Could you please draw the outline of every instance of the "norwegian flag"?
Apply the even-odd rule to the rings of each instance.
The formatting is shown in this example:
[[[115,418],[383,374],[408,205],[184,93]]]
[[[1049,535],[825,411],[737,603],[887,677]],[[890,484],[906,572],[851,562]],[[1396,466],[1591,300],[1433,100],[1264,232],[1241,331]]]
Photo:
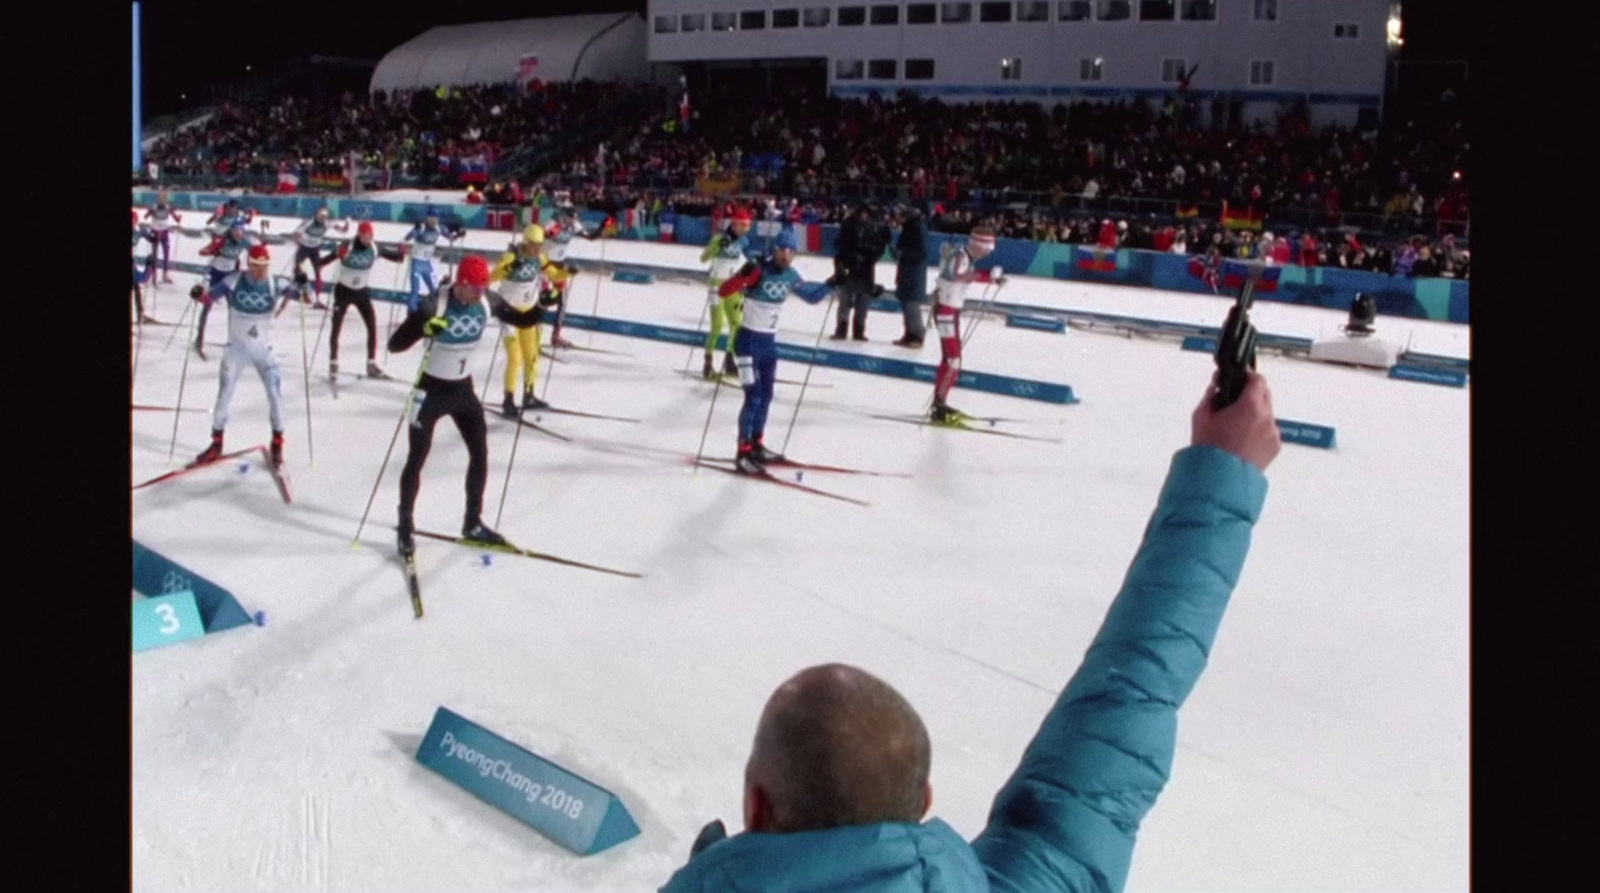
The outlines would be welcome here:
[[[679,115],[681,132],[687,134],[689,131],[691,112],[690,100],[686,84],[686,78],[680,77],[680,83],[684,89],[680,99],[679,108]]]

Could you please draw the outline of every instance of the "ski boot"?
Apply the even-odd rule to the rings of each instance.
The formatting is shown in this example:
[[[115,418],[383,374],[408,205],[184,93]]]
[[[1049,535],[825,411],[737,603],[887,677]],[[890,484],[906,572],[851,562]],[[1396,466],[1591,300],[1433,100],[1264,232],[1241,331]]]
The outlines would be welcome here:
[[[366,377],[370,379],[380,380],[390,378],[373,360],[369,359],[366,368]]]
[[[519,417],[520,412],[515,402],[513,394],[510,390],[504,393],[504,400],[502,406],[502,412],[504,416],[510,419],[515,419]]]
[[[737,381],[739,371],[734,354],[731,350],[724,353],[723,374],[734,377]]]
[[[848,339],[848,333],[846,329],[842,327],[836,329],[834,333],[830,336],[830,340],[842,341]]]
[[[784,461],[785,457],[781,454],[772,451],[765,447],[760,438],[757,438],[752,444],[751,452],[758,464],[765,465],[771,463]]]
[[[753,443],[741,440],[738,447],[738,451],[735,461],[735,470],[741,474],[754,475],[760,475],[766,472],[759,460]]]
[[[219,460],[222,454],[223,440],[223,432],[214,430],[212,433],[210,445],[198,455],[190,465],[197,465],[207,464]]]
[[[920,349],[923,345],[923,339],[913,339],[908,335],[894,341],[893,345],[899,347],[915,349]]]
[[[197,341],[193,346],[199,358],[203,361],[209,362],[209,360],[203,348],[203,342]]]
[[[508,542],[499,534],[486,526],[480,519],[470,518],[464,522],[462,534],[464,540],[474,543],[495,546],[509,546]]]
[[[940,401],[936,400],[929,418],[935,424],[950,426],[959,426],[963,424],[967,417],[959,411]]]
[[[708,352],[704,355],[704,361],[702,375],[705,380],[712,380],[716,378],[717,374],[714,367],[713,357],[712,353]]]
[[[272,435],[269,449],[270,459],[272,466],[275,470],[281,469],[283,464],[283,432],[279,431],[275,431]]]
[[[413,534],[414,527],[410,517],[402,516],[396,528],[397,538],[397,551],[403,559],[409,559],[414,555],[415,549]]]
[[[525,390],[524,395],[523,410],[539,410],[548,409],[550,404],[536,397],[531,387]]]
[[[336,359],[331,359],[329,363],[329,375],[330,381],[334,381],[337,379],[338,371],[338,363]]]

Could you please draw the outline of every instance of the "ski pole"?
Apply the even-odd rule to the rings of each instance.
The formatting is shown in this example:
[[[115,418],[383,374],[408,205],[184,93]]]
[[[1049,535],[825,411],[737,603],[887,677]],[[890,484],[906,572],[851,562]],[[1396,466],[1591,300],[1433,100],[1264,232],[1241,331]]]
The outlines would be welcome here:
[[[601,289],[605,260],[606,241],[600,238],[600,260],[595,275],[595,281],[594,300],[591,312],[592,319],[598,319],[598,306],[601,295]],[[595,330],[591,327],[588,343],[591,347],[594,339]]]
[[[308,348],[306,339],[307,329],[305,317],[305,306],[303,290],[295,296],[299,307],[300,330],[302,349],[303,371],[303,380],[305,393],[306,407],[308,462],[310,466],[314,468],[314,442],[312,428],[312,409],[309,386],[310,374],[310,364]]]
[[[173,329],[163,347],[163,353],[169,347],[176,335],[177,331],[181,330],[184,320],[193,311],[196,300],[191,300],[174,324]]]
[[[182,416],[182,404],[183,394],[186,382],[186,373],[189,360],[189,351],[186,345],[180,380],[180,387],[177,400],[171,443],[169,447],[169,463],[175,454],[175,446],[178,428],[178,423]],[[191,333],[197,327],[196,322],[198,317],[191,317]]]
[[[487,403],[487,395],[491,385],[495,363],[498,353],[499,345],[503,335],[496,338],[491,350],[491,359],[487,370],[485,374],[485,383],[483,393],[480,399],[481,403]],[[508,349],[508,364],[510,361]]]
[[[824,336],[836,293],[830,289],[828,302],[823,315],[823,324],[818,333],[808,366],[806,375],[802,384],[802,389],[797,400],[780,453],[785,453],[816,361],[817,354],[820,350],[820,343]]]
[[[698,333],[700,326],[705,323],[708,314],[711,306],[711,301],[719,299],[709,295],[707,299],[703,304],[702,313],[696,324],[694,331]],[[685,366],[683,370],[683,375],[688,375],[696,352],[705,352],[691,347],[691,350],[687,357]]]
[[[510,480],[521,432],[525,426],[520,417],[513,418],[517,423],[510,454],[508,458],[508,463],[497,510],[495,527],[499,529],[506,499]]]
[[[417,377],[408,393],[406,402],[393,434],[378,475],[354,537],[351,543],[351,549],[359,546],[359,538],[366,521],[401,429],[411,414],[416,395],[419,390],[422,376],[426,374],[428,359],[435,342],[431,337],[422,355]]]

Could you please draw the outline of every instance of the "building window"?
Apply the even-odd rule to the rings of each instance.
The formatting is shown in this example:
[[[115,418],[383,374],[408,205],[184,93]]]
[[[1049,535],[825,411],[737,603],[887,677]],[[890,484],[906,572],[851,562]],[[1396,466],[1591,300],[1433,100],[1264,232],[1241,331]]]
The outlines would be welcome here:
[[[1334,29],[1334,37],[1337,39],[1354,39],[1358,37],[1358,25],[1353,23],[1335,24]]]
[[[941,4],[940,15],[940,21],[947,24],[954,23],[963,23],[970,22],[972,17],[972,4],[968,2],[947,2]]]
[[[897,76],[898,61],[893,59],[886,60],[870,60],[868,64],[868,78],[876,80],[894,80]]]
[[[738,16],[734,13],[711,13],[711,31],[731,31],[735,30]]]
[[[930,24],[935,22],[937,18],[937,6],[933,3],[913,3],[906,6],[906,24]]]
[[[813,7],[804,9],[803,20],[804,27],[813,28],[825,27],[829,25],[831,18],[831,7]]]
[[[838,9],[838,27],[862,26],[866,20],[866,6],[845,6]]]
[[[1171,21],[1175,19],[1176,11],[1175,0],[1140,0],[1140,21]]]
[[[1001,59],[1001,80],[1020,80],[1022,71],[1022,59],[1019,57],[1012,57]]]
[[[1277,21],[1277,0],[1254,0],[1254,20],[1259,21]]]
[[[988,23],[995,22],[1008,22],[1012,20],[1012,5],[1010,0],[999,0],[999,2],[981,2],[980,7],[980,21]]]
[[[1058,5],[1058,21],[1090,21],[1092,6],[1091,0],[1061,0]]]
[[[676,33],[678,29],[676,17],[671,15],[657,15],[654,20],[654,33],[661,34],[665,34]]]
[[[779,9],[772,12],[772,25],[773,29],[790,28],[796,28],[799,24],[799,9]]]
[[[1214,21],[1216,17],[1216,0],[1183,0],[1181,11],[1182,19],[1188,21]]]
[[[870,12],[870,24],[875,25],[895,25],[899,23],[899,5],[873,5]]]
[[[1016,21],[1041,22],[1049,20],[1050,3],[1046,0],[1020,0],[1016,5]]]
[[[904,75],[906,80],[930,80],[934,78],[935,63],[933,59],[906,59],[905,64]]]
[[[1103,76],[1103,58],[1082,58],[1080,62],[1080,81],[1101,81]]]
[[[1098,0],[1097,19],[1101,21],[1116,21],[1127,20],[1131,18],[1131,0]]]
[[[765,29],[766,25],[766,14],[765,10],[752,10],[740,12],[740,30],[758,30]]]
[[[1174,83],[1179,81],[1185,73],[1185,64],[1183,59],[1164,59],[1162,63],[1162,73],[1161,80],[1165,83]]]
[[[850,80],[861,79],[864,74],[864,64],[862,60],[850,60],[840,59],[835,61],[835,80]]]
[[[701,13],[683,14],[681,17],[681,30],[684,32],[697,32],[705,30],[705,14]]]
[[[1250,63],[1250,84],[1254,86],[1268,86],[1275,83],[1275,66],[1273,61],[1255,60]]]

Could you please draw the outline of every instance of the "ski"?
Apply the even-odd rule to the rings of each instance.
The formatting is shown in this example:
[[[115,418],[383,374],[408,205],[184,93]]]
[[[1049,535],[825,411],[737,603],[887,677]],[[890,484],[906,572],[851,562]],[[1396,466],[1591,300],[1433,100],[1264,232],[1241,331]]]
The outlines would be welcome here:
[[[132,490],[136,490],[150,486],[199,469],[214,466],[228,460],[241,457],[265,448],[259,445],[250,448],[220,455],[217,459],[206,462],[193,462],[133,486]]]
[[[183,412],[198,412],[202,413],[211,411],[203,407],[186,407],[182,408],[154,405],[134,404],[130,407],[132,411],[157,411],[170,412],[174,411]]]
[[[485,413],[508,421],[524,425],[539,432],[566,442],[572,442],[573,438],[543,426],[527,418],[520,416],[515,417],[507,416],[500,408],[484,407]],[[524,414],[539,411],[525,409]]]
[[[742,388],[735,374],[725,373],[720,373],[715,377],[721,385],[737,388]],[[678,370],[680,375],[702,381],[709,381],[702,374],[691,371]],[[779,378],[775,380],[775,384],[797,386],[803,386],[805,381]],[[813,389],[833,388],[833,384],[812,382],[809,387]]]
[[[623,357],[633,358],[633,354],[612,350],[602,349],[568,343],[557,346],[562,350],[574,350],[578,351],[611,355]]]
[[[873,414],[872,418],[904,422],[929,427],[965,431],[982,434],[1058,444],[1064,442],[1060,439],[1044,437],[991,429],[974,427],[963,422],[937,423],[930,419],[918,416],[902,416]]]
[[[691,463],[697,466],[714,469],[743,478],[754,480],[762,480],[782,486],[817,495],[866,507],[870,506],[869,502],[796,482],[781,479],[766,471],[756,474],[749,474],[739,471],[730,460],[712,459],[700,459]]]
[[[424,613],[420,589],[420,583],[414,554],[405,558],[403,567],[406,576],[409,594],[416,620],[422,618]]]
[[[910,479],[913,475],[905,473],[884,472],[845,467],[800,462],[787,458],[779,460],[774,460],[763,463],[770,468],[790,468],[803,471],[813,471],[830,473],[851,474],[879,477],[889,477]],[[733,458],[717,457],[709,461],[733,463]]]
[[[415,535],[473,548],[478,548],[547,561],[564,565],[632,578],[642,578],[642,574],[589,564],[515,546],[509,543],[503,546],[472,540],[462,537],[455,537],[424,530],[415,530]]]
[[[542,413],[547,412],[580,417],[615,421],[627,423],[641,423],[641,419],[635,418],[585,412],[550,406],[537,409],[525,409],[524,413]]]
[[[276,467],[272,464],[270,451],[269,447],[261,447],[262,457],[285,503],[293,504],[286,473],[282,468]]]

